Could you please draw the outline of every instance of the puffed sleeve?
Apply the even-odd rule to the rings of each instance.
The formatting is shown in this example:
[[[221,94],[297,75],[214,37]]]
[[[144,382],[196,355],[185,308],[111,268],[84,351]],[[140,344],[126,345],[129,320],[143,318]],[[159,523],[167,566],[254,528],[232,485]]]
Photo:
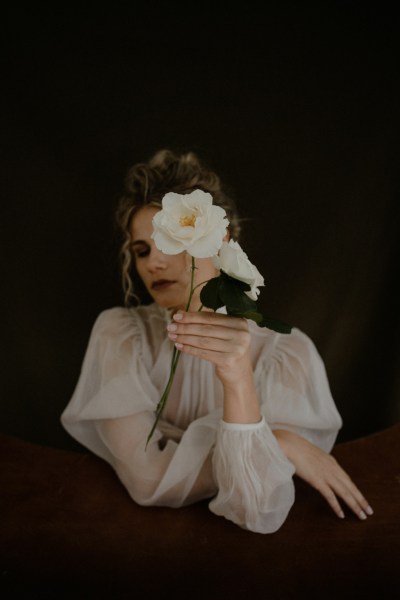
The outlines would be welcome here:
[[[252,531],[266,533],[274,532],[282,525],[294,501],[293,466],[285,457],[272,431],[278,427],[294,430],[329,450],[341,421],[330,395],[322,362],[311,342],[299,332],[274,338],[273,343],[267,343],[256,365],[255,376],[263,417],[259,423],[249,425],[225,423],[222,419],[222,407],[212,409],[202,417],[195,419],[184,431],[161,421],[146,450],[146,440],[154,419],[154,410],[161,395],[152,378],[148,357],[151,351],[144,345],[146,337],[143,322],[126,309],[112,309],[101,314],[93,328],[76,390],[61,419],[68,432],[80,442],[112,465],[131,497],[139,504],[178,507],[206,498],[212,498],[209,507],[212,512]],[[210,382],[214,380],[212,365],[202,361],[196,367],[210,373]],[[199,379],[193,371],[190,384],[197,386]]]
[[[273,433],[273,429],[286,429],[296,432],[327,452],[331,450],[342,422],[331,395],[323,363],[314,345],[306,335],[296,329],[289,335],[280,335],[269,332],[255,369],[255,379],[263,417],[258,424],[244,425],[221,422],[213,459],[214,474],[219,492],[209,505],[212,511],[233,521],[240,526],[259,533],[272,533],[282,525],[294,501],[294,487],[292,478],[295,468],[284,455]]]
[[[144,505],[154,505],[181,506],[214,494],[215,488],[211,466],[211,449],[215,441],[217,417],[209,419],[205,428],[199,419],[195,426],[183,432],[169,424],[161,422],[145,450],[146,439],[154,421],[154,410],[161,394],[153,384],[149,370],[148,356],[150,349],[144,345],[145,335],[144,324],[126,309],[116,308],[102,312],[93,327],[78,383],[71,400],[61,416],[61,422],[70,435],[112,465],[131,497],[138,503]]]
[[[280,448],[276,439],[263,417],[258,424],[241,424],[221,422],[213,459],[214,476],[217,483],[218,493],[209,505],[211,511],[232,521],[243,528],[260,533],[273,533],[283,524],[294,501],[294,486],[293,482],[294,466],[288,461]]]
[[[290,335],[275,334],[273,343],[266,347],[259,360],[255,372],[255,377],[263,414],[272,429],[286,429],[297,433],[326,452],[330,452],[335,442],[338,432],[342,425],[342,421],[332,397],[324,364],[314,344],[306,334],[294,328]]]

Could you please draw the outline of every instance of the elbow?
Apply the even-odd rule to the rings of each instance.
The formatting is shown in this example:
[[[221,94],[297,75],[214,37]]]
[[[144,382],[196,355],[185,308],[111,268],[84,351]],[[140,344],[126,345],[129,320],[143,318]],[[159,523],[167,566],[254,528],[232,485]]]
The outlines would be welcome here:
[[[144,506],[148,506],[154,504],[154,497],[156,492],[157,484],[155,481],[139,477],[129,469],[128,469],[124,463],[119,463],[114,465],[115,470],[118,477],[131,498],[138,504]]]
[[[184,504],[178,490],[162,484],[162,479],[146,477],[133,473],[131,469],[127,468],[125,464],[119,464],[113,465],[121,482],[134,502],[142,506],[160,506],[176,508]]]

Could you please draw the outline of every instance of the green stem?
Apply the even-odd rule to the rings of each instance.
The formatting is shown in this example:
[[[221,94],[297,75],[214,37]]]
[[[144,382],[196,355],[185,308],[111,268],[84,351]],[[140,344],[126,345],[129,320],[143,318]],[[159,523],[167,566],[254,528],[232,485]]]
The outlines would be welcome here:
[[[170,372],[169,378],[167,384],[160,400],[157,406],[155,413],[156,417],[150,432],[147,439],[145,449],[147,449],[147,446],[152,436],[161,417],[167,401],[173,381],[178,362],[181,354],[181,352],[177,350],[174,345],[173,359]]]
[[[185,310],[186,313],[189,310],[191,303],[194,291],[196,289],[193,284],[194,284],[194,276],[196,267],[195,264],[195,259],[192,255],[191,275],[191,279],[190,290],[188,301]]]
[[[155,420],[147,439],[145,449],[147,449],[148,444],[153,434],[165,408],[166,403],[170,392],[181,352],[177,350],[175,344],[174,346],[171,363],[170,373],[167,384],[155,411]],[[198,286],[194,287],[194,278],[196,266],[195,265],[195,258],[192,257],[190,290],[188,301],[185,308],[185,312],[189,311],[194,291]],[[203,307],[201,304],[200,311]]]

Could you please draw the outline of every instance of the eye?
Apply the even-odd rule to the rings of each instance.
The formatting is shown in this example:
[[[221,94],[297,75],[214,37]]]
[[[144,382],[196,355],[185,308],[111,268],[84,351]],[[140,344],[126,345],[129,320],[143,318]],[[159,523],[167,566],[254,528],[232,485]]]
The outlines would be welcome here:
[[[149,247],[145,245],[135,245],[135,246],[131,248],[131,250],[135,259],[146,257],[149,253]]]
[[[149,254],[149,250],[147,249],[143,249],[139,250],[136,250],[135,253],[135,257],[137,258],[141,258],[147,256]]]

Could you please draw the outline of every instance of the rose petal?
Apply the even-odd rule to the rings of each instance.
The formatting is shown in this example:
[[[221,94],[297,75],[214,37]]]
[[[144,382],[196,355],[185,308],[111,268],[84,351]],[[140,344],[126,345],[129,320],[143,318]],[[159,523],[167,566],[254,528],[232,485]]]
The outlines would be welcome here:
[[[153,219],[154,232],[152,236],[158,248],[167,254],[175,254],[186,249],[192,256],[201,258],[215,255],[222,244],[226,229],[229,224],[223,209],[212,204],[212,196],[198,189],[188,194],[178,194],[174,192],[167,193],[162,200],[162,210],[157,213]],[[193,220],[193,225],[182,224],[188,219]]]

